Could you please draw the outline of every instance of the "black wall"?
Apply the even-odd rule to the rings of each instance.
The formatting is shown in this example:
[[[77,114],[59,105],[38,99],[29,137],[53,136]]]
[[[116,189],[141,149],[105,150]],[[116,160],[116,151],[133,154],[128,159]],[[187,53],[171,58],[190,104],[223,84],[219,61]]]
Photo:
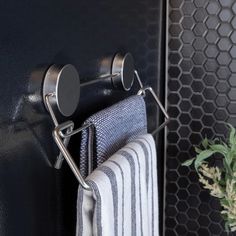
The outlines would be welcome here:
[[[99,74],[99,60],[105,56],[112,55],[118,51],[129,51],[134,55],[136,67],[145,84],[151,84],[159,93],[163,93],[160,88],[161,65],[160,60],[162,54],[161,45],[162,7],[160,1],[150,1],[146,0],[112,1],[105,0],[99,1],[54,0],[48,1],[25,0],[21,1],[0,1],[0,99],[1,103],[0,108],[0,236],[75,235],[75,227],[77,182],[65,162],[61,171],[56,171],[53,167],[58,151],[52,139],[51,133],[53,126],[48,114],[45,110],[42,102],[41,91],[42,79],[46,69],[50,65],[54,63],[63,64],[71,63],[79,70],[82,83],[93,79]],[[111,86],[105,88],[100,85],[96,85],[91,88],[81,92],[81,103],[76,113],[72,118],[78,127],[86,116],[123,98],[135,92],[135,88],[129,94],[119,91],[113,91]],[[158,120],[153,103],[149,102],[148,106],[150,130],[154,129]],[[79,140],[73,139],[70,147],[75,157],[79,149]],[[160,157],[160,163],[164,163]]]
[[[168,0],[168,15],[169,22],[168,27],[168,94],[167,98],[168,104],[168,110],[172,120],[168,127],[166,157],[166,209],[165,236],[182,235],[199,235],[203,236],[214,235],[227,235],[224,231],[224,223],[220,215],[220,206],[218,200],[210,196],[199,183],[195,171],[191,168],[181,167],[182,162],[195,156],[193,146],[198,145],[204,137],[210,138],[219,137],[225,139],[228,131],[224,122],[229,122],[236,126],[236,50],[236,3],[232,0]]]

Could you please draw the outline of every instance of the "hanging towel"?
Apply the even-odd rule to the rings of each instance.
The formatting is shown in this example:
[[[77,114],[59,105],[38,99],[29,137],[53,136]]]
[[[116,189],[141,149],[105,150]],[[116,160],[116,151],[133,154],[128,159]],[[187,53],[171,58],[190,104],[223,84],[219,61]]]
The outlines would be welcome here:
[[[159,220],[158,213],[158,196],[157,183],[156,154],[155,143],[151,134],[146,134],[138,137],[117,152],[89,175],[86,179],[86,181],[92,190],[85,190],[80,186],[78,191],[77,208],[77,223],[76,236],[159,236],[158,224]]]
[[[83,131],[82,134],[81,146],[80,155],[80,169],[82,176],[86,177],[88,168],[88,154],[94,155],[92,156],[93,163],[93,169],[94,169],[105,161],[109,157],[121,148],[126,144],[128,140],[137,136],[138,135],[147,133],[147,126],[146,109],[145,102],[142,96],[135,95],[128,98],[120,102],[115,104],[110,107],[98,112],[87,119],[84,124],[92,124],[89,129]],[[89,148],[93,147],[92,150]]]

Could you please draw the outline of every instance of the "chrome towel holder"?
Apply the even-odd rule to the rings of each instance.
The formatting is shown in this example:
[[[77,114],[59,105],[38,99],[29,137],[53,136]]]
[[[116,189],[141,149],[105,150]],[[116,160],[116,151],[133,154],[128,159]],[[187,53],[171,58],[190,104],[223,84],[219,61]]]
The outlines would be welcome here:
[[[91,125],[85,125],[77,129],[74,129],[74,123],[70,120],[59,124],[56,115],[58,112],[65,117],[71,116],[75,111],[79,103],[80,91],[81,86],[92,84],[100,81],[109,79],[115,89],[122,89],[129,92],[136,78],[140,88],[137,94],[141,96],[146,96],[147,91],[151,94],[156,104],[164,114],[165,120],[152,134],[155,134],[167,124],[169,120],[169,116],[160,101],[151,87],[143,85],[138,73],[134,67],[134,61],[132,55],[129,53],[123,54],[117,53],[112,60],[111,71],[95,80],[84,84],[80,84],[79,74],[74,66],[70,64],[64,65],[54,65],[50,66],[45,75],[43,86],[43,99],[45,106],[51,117],[55,127],[52,134],[55,141],[60,151],[60,153],[55,164],[55,168],[60,169],[63,160],[65,159],[81,186],[85,189],[89,189],[89,187],[81,175],[77,166],[67,148],[71,136],[81,132],[81,131],[90,127]],[[91,161],[87,162],[91,164]],[[91,172],[91,166],[89,168]]]

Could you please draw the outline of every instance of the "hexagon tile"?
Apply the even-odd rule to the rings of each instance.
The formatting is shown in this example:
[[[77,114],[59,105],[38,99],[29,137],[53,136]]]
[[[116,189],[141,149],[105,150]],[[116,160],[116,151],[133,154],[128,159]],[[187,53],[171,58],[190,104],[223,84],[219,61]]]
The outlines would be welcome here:
[[[167,4],[169,11],[167,28],[168,32],[168,48],[167,101],[168,111],[171,117],[171,121],[168,126],[166,138],[166,165],[165,236],[183,235],[220,236],[227,235],[224,229],[224,223],[220,215],[220,206],[218,201],[209,195],[198,182],[197,176],[193,168],[182,167],[180,163],[194,156],[193,146],[198,145],[204,137],[213,138],[217,136],[225,139],[228,131],[224,122],[229,122],[236,126],[236,0],[169,0]]]

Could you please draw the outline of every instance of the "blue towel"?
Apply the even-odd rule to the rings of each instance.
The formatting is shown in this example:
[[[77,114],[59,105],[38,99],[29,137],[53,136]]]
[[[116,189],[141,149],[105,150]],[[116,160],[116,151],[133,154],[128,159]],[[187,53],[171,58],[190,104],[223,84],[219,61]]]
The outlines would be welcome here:
[[[146,109],[145,102],[142,96],[135,95],[121,101],[115,104],[110,107],[98,112],[87,119],[83,124],[92,124],[92,126],[86,130],[82,132],[81,148],[80,153],[80,169],[81,173],[84,177],[88,175],[88,157],[90,152],[93,163],[93,169],[102,164],[109,157],[125,145],[129,141],[134,138],[138,135],[147,133],[147,126]]]

